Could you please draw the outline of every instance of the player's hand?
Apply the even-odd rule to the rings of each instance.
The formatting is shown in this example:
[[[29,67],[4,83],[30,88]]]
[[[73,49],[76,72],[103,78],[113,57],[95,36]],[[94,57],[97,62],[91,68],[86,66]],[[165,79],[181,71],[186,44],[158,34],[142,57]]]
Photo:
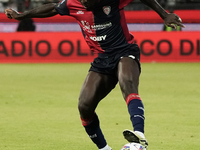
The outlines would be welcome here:
[[[173,13],[168,13],[168,14],[164,20],[164,23],[168,26],[173,28],[176,29],[176,26],[179,26],[184,28],[185,27],[182,23],[182,22],[181,18],[177,15]]]
[[[19,16],[21,14],[15,10],[8,8],[10,9],[5,9],[5,13],[8,18],[11,19],[21,20]]]

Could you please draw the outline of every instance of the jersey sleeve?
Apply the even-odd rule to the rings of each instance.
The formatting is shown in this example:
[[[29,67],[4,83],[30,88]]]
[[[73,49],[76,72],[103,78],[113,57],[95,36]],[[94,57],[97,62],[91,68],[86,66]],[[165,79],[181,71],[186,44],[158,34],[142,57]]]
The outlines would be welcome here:
[[[70,15],[69,10],[67,6],[67,0],[62,0],[62,1],[58,3],[55,7],[56,11],[61,15]]]
[[[118,0],[120,1],[119,4],[119,9],[122,9],[123,8],[133,1],[134,0]]]

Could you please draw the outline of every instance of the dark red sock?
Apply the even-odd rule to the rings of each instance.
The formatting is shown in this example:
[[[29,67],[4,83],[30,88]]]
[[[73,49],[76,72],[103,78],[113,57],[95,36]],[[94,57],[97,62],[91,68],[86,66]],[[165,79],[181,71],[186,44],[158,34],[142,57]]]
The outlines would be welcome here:
[[[144,107],[141,99],[139,95],[134,93],[130,94],[127,98],[126,101],[128,108],[129,113],[130,115],[130,119],[132,123],[134,130],[135,131],[139,131],[144,133],[144,119],[145,121],[144,112]]]

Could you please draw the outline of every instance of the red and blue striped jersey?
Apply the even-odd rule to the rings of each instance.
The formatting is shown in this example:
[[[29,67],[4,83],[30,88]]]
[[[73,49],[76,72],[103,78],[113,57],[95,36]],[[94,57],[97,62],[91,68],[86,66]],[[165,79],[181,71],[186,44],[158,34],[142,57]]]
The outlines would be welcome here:
[[[92,10],[94,11],[87,11],[78,0],[63,0],[55,7],[56,11],[61,15],[68,15],[74,17],[78,22],[83,32],[83,34],[87,43],[92,51],[99,53],[111,53],[115,51],[118,51],[129,48],[134,41],[133,40],[133,35],[130,34],[128,30],[127,24],[125,19],[124,10],[123,8],[128,4],[134,0],[101,0],[96,4],[94,9]]]

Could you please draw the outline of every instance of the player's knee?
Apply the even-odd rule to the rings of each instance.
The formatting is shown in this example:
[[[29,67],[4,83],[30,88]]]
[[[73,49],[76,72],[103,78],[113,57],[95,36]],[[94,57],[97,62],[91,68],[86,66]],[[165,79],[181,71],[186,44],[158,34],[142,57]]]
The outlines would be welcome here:
[[[82,119],[86,119],[91,116],[92,111],[91,110],[88,104],[84,103],[79,101],[78,108],[80,115]]]
[[[79,102],[78,107],[79,112],[81,115],[81,116],[88,111],[88,109],[87,105],[83,104],[85,103]]]
[[[137,81],[132,78],[128,76],[122,75],[124,76],[119,79],[119,84],[121,88],[121,89],[126,90],[134,88],[137,86]]]
[[[127,76],[125,78],[125,76],[121,79],[119,79],[119,84],[124,97],[126,99],[127,96],[131,93],[138,93],[138,81],[133,78],[131,78]]]

